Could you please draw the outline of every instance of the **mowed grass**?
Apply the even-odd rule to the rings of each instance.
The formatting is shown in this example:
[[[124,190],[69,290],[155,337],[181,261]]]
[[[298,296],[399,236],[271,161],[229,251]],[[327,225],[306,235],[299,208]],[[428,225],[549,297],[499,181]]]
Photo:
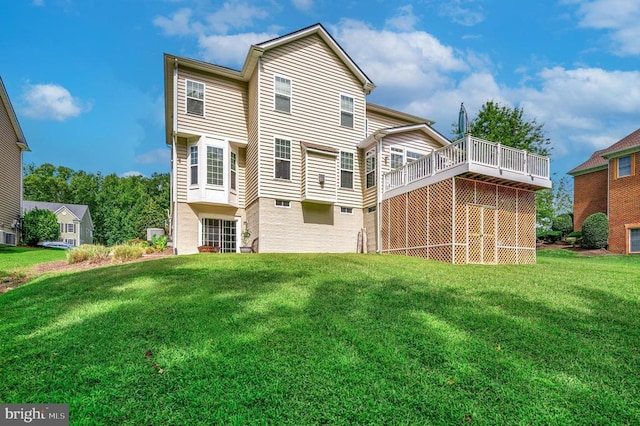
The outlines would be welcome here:
[[[25,247],[8,247],[0,247],[0,284],[7,282],[18,282],[23,281],[33,266],[40,263],[66,259],[66,250]]]
[[[45,276],[0,296],[0,400],[4,403],[69,403],[71,424],[484,424],[640,424],[640,257],[583,258],[562,251],[540,252],[537,266],[456,266],[412,258],[374,255],[194,255],[102,268],[91,271]]]

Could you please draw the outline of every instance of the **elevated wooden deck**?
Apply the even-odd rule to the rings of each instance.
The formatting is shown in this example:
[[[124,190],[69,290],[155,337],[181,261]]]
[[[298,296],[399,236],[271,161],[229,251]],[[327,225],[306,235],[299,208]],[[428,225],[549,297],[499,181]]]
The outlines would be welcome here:
[[[524,150],[520,150],[505,146],[498,143],[484,140],[469,135],[465,137],[401,167],[386,173],[383,177],[382,200],[387,199],[412,190],[456,176],[462,176],[488,182],[517,188],[534,190],[551,188],[552,184],[550,177],[550,162],[548,157],[537,155]]]

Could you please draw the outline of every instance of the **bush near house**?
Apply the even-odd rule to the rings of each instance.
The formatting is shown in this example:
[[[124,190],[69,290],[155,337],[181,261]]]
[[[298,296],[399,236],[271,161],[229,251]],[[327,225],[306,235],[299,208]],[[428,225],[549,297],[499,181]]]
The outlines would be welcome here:
[[[562,239],[562,232],[560,231],[551,231],[537,230],[536,233],[536,238],[545,242],[546,243],[554,243]]]
[[[26,213],[23,218],[23,241],[26,245],[35,246],[41,241],[54,241],[59,238],[60,232],[56,215],[51,211],[36,208]]]
[[[606,247],[608,245],[609,225],[607,216],[603,213],[596,213],[587,217],[583,223],[582,232],[582,241],[583,247],[591,249],[597,249]]]
[[[558,231],[562,232],[562,235],[565,236],[573,231],[573,222],[572,217],[568,214],[563,214],[553,218],[552,227],[552,231]]]
[[[99,263],[108,258],[110,251],[110,249],[102,245],[83,244],[67,252],[67,263],[72,264],[88,261],[91,263]]]

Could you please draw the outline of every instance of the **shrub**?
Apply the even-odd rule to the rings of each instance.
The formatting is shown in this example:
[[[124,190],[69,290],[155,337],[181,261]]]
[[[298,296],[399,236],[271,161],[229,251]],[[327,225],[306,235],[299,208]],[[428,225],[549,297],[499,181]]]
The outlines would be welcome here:
[[[580,238],[582,237],[582,232],[580,231],[575,231],[568,234],[567,237],[571,237]]]
[[[67,252],[67,260],[69,264],[79,263],[81,262],[88,261],[91,263],[100,263],[108,258],[110,251],[107,247],[100,245],[83,244]]]
[[[56,215],[51,211],[36,208],[26,213],[23,218],[23,242],[30,246],[34,246],[41,241],[55,241],[58,239],[60,232]]]
[[[553,218],[552,227],[552,231],[560,231],[564,235],[565,235],[573,231],[573,222],[571,216],[568,214],[562,214]]]
[[[596,213],[587,217],[584,222],[582,228],[582,243],[585,248],[594,249],[598,249],[608,246],[609,225],[607,216],[603,213]]]
[[[562,232],[560,231],[545,231],[540,230],[536,231],[536,238],[540,240],[542,240],[547,243],[554,243],[558,241],[562,238]]]
[[[157,237],[154,233],[152,236],[151,242],[151,246],[156,250],[162,252],[166,248],[168,239],[166,235],[158,236]]]
[[[112,248],[113,254],[112,262],[118,261],[123,262],[133,260],[142,257],[146,250],[138,245],[132,245],[124,244],[122,245],[117,245]]]

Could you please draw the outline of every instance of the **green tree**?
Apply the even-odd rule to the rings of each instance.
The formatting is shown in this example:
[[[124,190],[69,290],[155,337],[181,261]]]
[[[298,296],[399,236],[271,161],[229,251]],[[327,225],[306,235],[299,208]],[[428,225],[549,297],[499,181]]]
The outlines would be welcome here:
[[[554,195],[553,202],[554,212],[558,215],[569,214],[573,214],[573,195],[571,189],[571,184],[569,178],[564,177],[557,181],[553,188]]]
[[[62,166],[56,167],[49,163],[45,163],[37,167],[32,164],[26,166],[24,172],[23,187],[24,195],[24,199],[35,201],[58,202],[69,202],[70,191],[69,188],[69,182],[74,172],[69,168]]]
[[[488,100],[480,109],[477,115],[470,123],[470,133],[474,136],[503,144],[514,148],[526,150],[536,154],[548,156],[551,151],[549,139],[545,138],[542,124],[538,124],[535,119],[531,121],[525,120],[523,108],[513,108]]]
[[[37,208],[26,213],[23,218],[23,242],[30,246],[34,246],[41,241],[56,241],[59,237],[59,227],[56,215],[52,212],[48,210],[42,210]]]
[[[609,224],[607,216],[603,213],[594,213],[586,218],[582,226],[583,247],[591,249],[598,249],[607,246],[609,233]]]

